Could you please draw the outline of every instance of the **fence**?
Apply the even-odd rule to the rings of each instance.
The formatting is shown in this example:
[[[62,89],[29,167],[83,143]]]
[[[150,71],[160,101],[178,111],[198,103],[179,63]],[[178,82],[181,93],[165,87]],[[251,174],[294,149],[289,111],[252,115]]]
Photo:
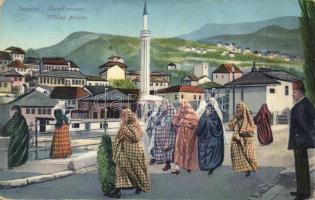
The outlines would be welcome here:
[[[80,152],[91,149],[91,148],[95,149],[100,143],[101,138],[105,131],[112,136],[113,130],[117,130],[116,127],[108,128],[108,124],[104,122],[104,130],[88,130],[70,131],[71,144],[72,151],[77,153]],[[43,132],[39,133],[38,128],[38,124],[30,125],[35,127],[35,131],[32,131],[32,127],[29,127],[31,131],[30,130],[29,151],[29,159],[31,160],[33,159],[38,160],[45,159],[49,158],[53,134],[53,132]]]

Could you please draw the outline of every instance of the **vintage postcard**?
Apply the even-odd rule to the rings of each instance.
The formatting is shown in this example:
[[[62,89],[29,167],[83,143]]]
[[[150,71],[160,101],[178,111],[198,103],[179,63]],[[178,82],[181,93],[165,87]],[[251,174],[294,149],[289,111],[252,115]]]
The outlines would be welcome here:
[[[315,162],[315,1],[309,0],[84,0],[0,0],[0,199],[188,199],[243,200],[247,199],[298,200],[314,198]]]

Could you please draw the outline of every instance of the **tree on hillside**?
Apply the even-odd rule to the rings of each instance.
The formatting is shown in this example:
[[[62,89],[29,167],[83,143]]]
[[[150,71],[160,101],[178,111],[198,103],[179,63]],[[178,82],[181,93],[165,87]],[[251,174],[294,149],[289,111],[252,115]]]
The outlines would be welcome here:
[[[39,58],[40,56],[40,54],[35,50],[31,48],[32,49],[28,49],[26,53],[26,56],[29,57]]]
[[[131,89],[135,89],[135,88],[131,81],[127,79],[123,79],[119,80],[114,80],[110,81],[110,85],[115,88]]]
[[[315,105],[315,2],[311,0],[299,0],[299,3],[302,11],[302,15],[300,18],[300,29],[303,41],[304,53],[304,65],[305,81],[307,89],[307,95]]]

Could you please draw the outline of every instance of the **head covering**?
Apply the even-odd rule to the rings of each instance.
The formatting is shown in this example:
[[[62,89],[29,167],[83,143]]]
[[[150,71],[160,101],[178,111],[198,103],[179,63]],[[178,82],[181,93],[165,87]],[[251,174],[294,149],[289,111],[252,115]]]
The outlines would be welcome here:
[[[206,108],[207,104],[205,100],[202,100],[202,102],[201,100],[198,108],[196,112],[197,116],[200,118],[204,112]]]
[[[194,111],[191,105],[187,102],[181,102],[180,106],[179,108],[174,116],[174,118],[180,119],[177,125],[184,126],[188,125],[189,126],[191,124],[198,123],[198,117],[196,113]]]
[[[55,127],[58,128],[62,127],[62,126],[64,122],[65,116],[64,117],[63,113],[61,109],[56,109],[55,111],[54,109],[54,114],[56,121]]]
[[[237,108],[238,106],[240,110],[239,112],[241,113],[239,113],[242,117],[243,121],[239,132],[242,133],[242,132],[246,132],[253,133],[254,131],[254,123],[250,112],[248,108],[245,103],[241,102],[238,105],[237,103]],[[239,120],[241,120],[240,118]]]
[[[218,103],[216,99],[214,98],[210,98],[209,102],[214,108],[221,121],[222,123],[223,121],[223,115],[220,108]]]
[[[305,90],[304,83],[300,80],[295,80],[297,81],[293,81],[293,90],[299,90],[304,91]]]

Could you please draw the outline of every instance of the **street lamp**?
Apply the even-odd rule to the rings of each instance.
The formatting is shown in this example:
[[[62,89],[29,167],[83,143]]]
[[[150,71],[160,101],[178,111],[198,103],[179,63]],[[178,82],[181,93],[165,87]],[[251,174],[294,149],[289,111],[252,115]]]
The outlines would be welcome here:
[[[234,78],[235,68],[235,67],[236,66],[232,65],[232,77],[233,81],[232,79],[233,89],[233,113],[235,113],[235,85],[234,80],[235,76]]]
[[[105,114],[104,119],[105,117],[104,123],[104,127],[103,127],[106,135],[108,127],[107,118],[107,101],[106,96],[107,98],[107,92],[108,88],[106,86],[105,88],[105,93],[104,104],[105,102],[104,110]]]

